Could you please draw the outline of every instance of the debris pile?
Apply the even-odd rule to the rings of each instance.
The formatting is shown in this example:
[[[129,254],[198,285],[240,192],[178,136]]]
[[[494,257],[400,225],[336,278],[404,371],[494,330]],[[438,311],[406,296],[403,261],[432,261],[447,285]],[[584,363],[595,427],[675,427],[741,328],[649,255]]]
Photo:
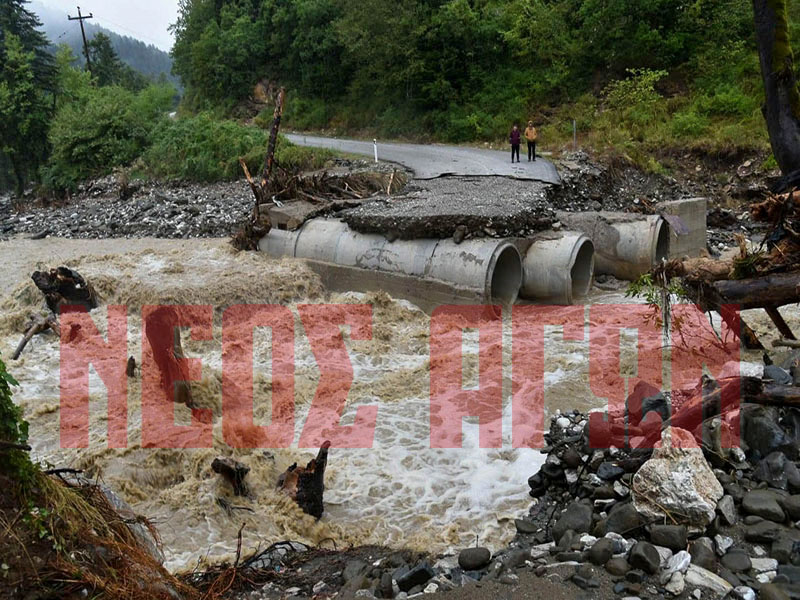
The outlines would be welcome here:
[[[540,471],[529,478],[530,494],[538,500],[527,518],[517,521],[518,543],[548,570],[558,563],[575,568],[570,580],[583,589],[596,588],[609,577],[615,593],[626,596],[674,597],[691,594],[698,598],[796,598],[800,592],[800,473],[795,462],[800,458],[800,412],[797,408],[770,406],[748,402],[757,398],[745,392],[742,406],[728,407],[690,432],[676,427],[659,428],[662,440],[654,450],[637,422],[630,423],[633,433],[626,448],[594,449],[589,444],[589,418],[583,414],[556,415],[546,436],[548,456]],[[648,413],[657,412],[660,421],[676,423],[689,406],[674,407],[668,395],[636,388],[628,402],[642,404],[642,422]],[[788,384],[791,375],[777,366],[767,367],[762,386],[772,385],[776,378]],[[710,396],[727,384],[704,378],[702,386]],[[725,434],[741,428],[741,449]],[[619,415],[606,416],[609,424],[624,423]]]

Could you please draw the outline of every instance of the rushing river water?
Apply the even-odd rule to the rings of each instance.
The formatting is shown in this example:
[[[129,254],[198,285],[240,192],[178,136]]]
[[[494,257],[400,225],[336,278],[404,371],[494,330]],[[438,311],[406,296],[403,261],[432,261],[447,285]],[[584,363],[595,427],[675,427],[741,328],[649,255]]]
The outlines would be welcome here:
[[[53,335],[37,336],[9,370],[21,382],[14,395],[29,420],[34,456],[48,465],[84,469],[88,475],[101,478],[160,529],[169,569],[190,569],[199,559],[224,557],[235,551],[237,532],[243,523],[246,549],[286,539],[340,547],[353,544],[383,544],[439,552],[479,542],[495,549],[514,537],[514,519],[530,507],[526,479],[538,469],[543,457],[537,450],[511,448],[510,323],[504,323],[503,449],[480,449],[476,421],[466,419],[463,449],[431,449],[429,438],[429,316],[408,302],[394,300],[383,294],[327,294],[316,275],[300,261],[275,261],[257,253],[234,253],[223,240],[40,240],[0,242],[2,280],[11,284],[0,301],[0,351],[7,359],[19,340],[29,314],[42,308],[41,296],[30,280],[32,270],[64,264],[80,271],[95,287],[104,304],[92,314],[101,332],[105,334],[105,305],[128,305],[128,355],[141,357],[141,306],[160,303],[209,304],[216,308],[213,340],[198,342],[183,336],[186,355],[203,360],[202,380],[192,385],[197,405],[214,410],[214,449],[145,449],[140,446],[141,375],[129,380],[128,449],[107,448],[105,389],[95,371],[90,371],[90,447],[82,451],[59,448],[59,351]],[[221,428],[221,316],[223,308],[238,303],[284,304],[295,314],[295,376],[296,432],[293,447],[279,450],[231,450],[223,443]],[[301,512],[297,506],[274,487],[277,476],[293,463],[305,464],[317,450],[296,447],[319,377],[316,361],[296,312],[298,303],[371,303],[374,311],[371,340],[346,339],[355,377],[342,422],[350,424],[359,405],[379,406],[373,449],[332,449],[328,463],[324,516],[319,522]],[[589,409],[602,405],[588,386],[588,342],[564,341],[558,328],[547,328],[545,358],[545,411]],[[254,339],[254,406],[257,424],[270,423],[270,337],[259,330]],[[227,485],[209,469],[212,459],[221,454],[231,455],[249,466],[250,498],[233,498]],[[464,334],[464,386],[476,386],[478,369],[477,336]],[[594,293],[591,302],[625,302],[622,293]],[[633,362],[635,341],[623,338],[623,361]],[[175,405],[176,423],[188,423],[189,408]],[[225,510],[217,500],[221,498],[242,509]]]

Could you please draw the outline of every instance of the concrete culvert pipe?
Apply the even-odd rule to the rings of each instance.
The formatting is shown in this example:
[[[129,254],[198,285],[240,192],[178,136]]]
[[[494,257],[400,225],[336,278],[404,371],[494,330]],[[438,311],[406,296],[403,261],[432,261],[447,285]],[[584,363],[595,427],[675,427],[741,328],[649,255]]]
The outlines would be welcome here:
[[[466,291],[475,301],[491,304],[510,305],[516,300],[522,283],[522,259],[516,247],[507,241],[496,239],[467,240],[458,245],[450,239],[440,240],[428,239],[388,241],[384,236],[376,234],[364,234],[353,231],[345,223],[335,220],[311,219],[296,231],[273,230],[260,241],[260,249],[274,257],[293,257],[333,264],[345,267],[380,271],[405,277],[440,281],[459,291]]]
[[[587,295],[590,290],[594,273],[594,246],[586,235],[576,232],[539,234],[534,238],[523,260],[523,282],[520,295],[526,299],[552,304],[570,305],[577,299]]]
[[[647,272],[664,258],[669,258],[669,225],[661,216],[614,212],[591,212],[579,213],[559,212],[557,216],[559,220],[568,229],[582,232],[590,238],[594,246],[595,254],[595,273],[612,275],[618,279],[633,280]]]

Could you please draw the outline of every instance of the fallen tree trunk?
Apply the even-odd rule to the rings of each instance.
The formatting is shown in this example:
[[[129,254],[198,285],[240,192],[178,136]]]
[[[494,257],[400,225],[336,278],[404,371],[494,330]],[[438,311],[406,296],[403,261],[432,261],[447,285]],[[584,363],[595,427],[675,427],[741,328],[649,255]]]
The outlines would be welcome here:
[[[331,444],[327,440],[320,449],[317,457],[308,463],[306,467],[298,467],[296,463],[291,466],[279,477],[277,487],[293,498],[304,512],[319,519],[323,513],[324,476],[327,462],[328,450]]]
[[[211,467],[214,472],[220,474],[232,486],[235,496],[247,496],[250,492],[244,479],[250,471],[249,467],[231,458],[223,457],[217,457],[212,462]]]
[[[12,360],[17,360],[32,337],[47,330],[52,330],[60,339],[60,326],[58,321],[55,316],[51,314],[46,317],[38,316],[29,324],[23,337],[12,356]]]
[[[722,303],[738,305],[742,309],[760,308],[778,306],[800,302],[800,273],[789,273],[773,274],[750,279],[717,281],[712,284]]]

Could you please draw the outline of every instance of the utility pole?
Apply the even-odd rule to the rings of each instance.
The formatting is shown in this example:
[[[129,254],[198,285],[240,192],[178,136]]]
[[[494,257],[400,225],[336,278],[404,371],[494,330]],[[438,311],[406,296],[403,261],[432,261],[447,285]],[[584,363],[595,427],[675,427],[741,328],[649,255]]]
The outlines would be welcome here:
[[[83,41],[84,51],[88,69],[91,75],[92,71],[90,56],[83,21],[94,18],[92,12],[87,16],[81,16],[81,11],[79,5],[77,8],[78,12],[78,17],[72,17],[68,15],[68,20],[73,21],[78,20],[80,24]]]

